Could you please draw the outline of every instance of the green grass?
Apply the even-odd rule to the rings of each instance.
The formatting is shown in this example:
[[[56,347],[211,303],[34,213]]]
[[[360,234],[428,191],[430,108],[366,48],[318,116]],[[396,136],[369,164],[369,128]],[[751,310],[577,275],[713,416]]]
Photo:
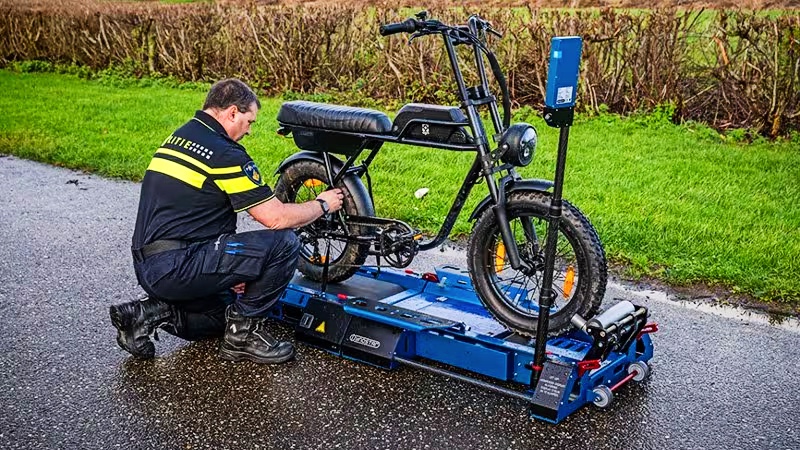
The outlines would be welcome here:
[[[627,263],[631,274],[655,276],[672,283],[710,282],[722,284],[736,291],[795,308],[800,302],[800,142],[727,144],[713,131],[701,126],[674,126],[657,115],[624,119],[614,116],[578,120],[571,133],[564,195],[583,210],[595,224],[612,260]],[[0,152],[120,178],[139,180],[155,148],[202,104],[205,88],[179,89],[164,87],[114,86],[58,74],[20,74],[0,70]],[[403,219],[429,232],[436,232],[471,162],[473,154],[388,145],[371,166],[378,214]],[[281,100],[266,98],[252,134],[242,140],[264,173],[272,173],[282,159],[295,152],[292,140],[277,136],[275,119]],[[534,163],[521,171],[526,177],[551,178],[558,131],[545,126],[534,114],[522,112],[540,131],[540,143]],[[465,209],[468,213],[487,192],[483,183],[475,189]],[[454,231],[462,236],[471,230],[464,213]],[[412,195],[419,187],[430,187],[430,194],[420,201]]]

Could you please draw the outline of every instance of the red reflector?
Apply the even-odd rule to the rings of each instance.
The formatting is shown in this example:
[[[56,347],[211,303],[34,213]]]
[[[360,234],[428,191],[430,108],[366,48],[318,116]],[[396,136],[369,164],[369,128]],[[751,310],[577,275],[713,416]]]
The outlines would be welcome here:
[[[439,282],[439,280],[436,274],[428,272],[429,273],[425,273],[422,275],[422,279],[426,281],[437,283]]]
[[[413,270],[409,269],[405,269],[405,273],[408,274],[415,274],[415,272]]]
[[[601,367],[601,361],[598,359],[591,360],[581,361],[577,363],[578,369],[578,377],[582,376],[586,371],[597,369]]]
[[[340,293],[341,294],[337,294],[337,298],[338,298],[342,300],[347,300],[348,298],[348,296],[346,294]]]
[[[652,333],[659,331],[659,328],[657,323],[653,322],[644,326],[643,328],[637,336],[637,340],[641,338],[642,335]]]

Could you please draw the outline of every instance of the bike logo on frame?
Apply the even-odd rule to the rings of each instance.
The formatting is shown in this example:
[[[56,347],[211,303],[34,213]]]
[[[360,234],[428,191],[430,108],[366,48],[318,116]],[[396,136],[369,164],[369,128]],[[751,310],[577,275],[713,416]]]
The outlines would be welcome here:
[[[422,123],[422,134],[424,135],[428,135],[430,134],[430,130],[429,125],[424,123],[423,125]]]

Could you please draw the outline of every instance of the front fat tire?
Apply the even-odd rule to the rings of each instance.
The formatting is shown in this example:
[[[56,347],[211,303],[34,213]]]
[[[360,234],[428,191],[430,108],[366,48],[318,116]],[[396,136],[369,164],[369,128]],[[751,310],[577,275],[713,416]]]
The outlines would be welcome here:
[[[275,189],[275,196],[284,203],[295,203],[298,192],[304,181],[311,179],[326,180],[327,176],[324,165],[314,161],[300,160],[291,163],[282,170]],[[346,243],[342,252],[335,262],[330,264],[328,270],[328,282],[334,283],[349,279],[365,262],[368,256],[369,244]],[[315,281],[322,281],[323,265],[311,261],[305,251],[301,249],[298,265],[298,270],[306,277]],[[357,202],[343,181],[337,188],[341,189],[344,195],[343,208],[348,215],[358,215],[363,216],[372,215],[365,211],[359,211],[357,204],[370,204],[369,199]],[[356,235],[361,234],[361,226],[350,226],[350,233]]]
[[[557,311],[550,315],[548,332],[553,334],[569,328],[571,318],[576,313],[587,319],[597,312],[605,292],[607,280],[607,265],[604,251],[596,232],[587,218],[576,207],[563,200],[559,234],[566,238],[575,255],[579,277],[573,297]],[[493,316],[512,331],[529,336],[536,336],[537,324],[537,314],[526,314],[509,304],[508,299],[495,289],[492,282],[493,272],[489,265],[495,236],[499,236],[499,228],[493,209],[487,208],[480,215],[470,236],[467,253],[469,272],[475,289],[482,303]],[[506,202],[509,222],[524,213],[534,219],[545,219],[550,205],[550,194],[536,191],[510,193]],[[539,241],[544,248],[544,235],[539,235]],[[539,292],[538,288],[534,294],[537,304]],[[541,277],[541,270],[535,276]]]

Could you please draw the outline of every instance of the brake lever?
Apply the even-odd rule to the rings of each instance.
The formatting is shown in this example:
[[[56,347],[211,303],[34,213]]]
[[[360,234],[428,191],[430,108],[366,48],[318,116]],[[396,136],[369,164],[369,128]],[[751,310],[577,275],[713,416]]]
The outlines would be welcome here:
[[[427,34],[429,34],[430,33],[425,33],[421,31],[417,31],[412,34],[407,42],[407,45],[411,45],[412,41]]]
[[[499,38],[502,38],[504,34],[498,31],[497,31],[490,26],[487,26],[485,30]]]

